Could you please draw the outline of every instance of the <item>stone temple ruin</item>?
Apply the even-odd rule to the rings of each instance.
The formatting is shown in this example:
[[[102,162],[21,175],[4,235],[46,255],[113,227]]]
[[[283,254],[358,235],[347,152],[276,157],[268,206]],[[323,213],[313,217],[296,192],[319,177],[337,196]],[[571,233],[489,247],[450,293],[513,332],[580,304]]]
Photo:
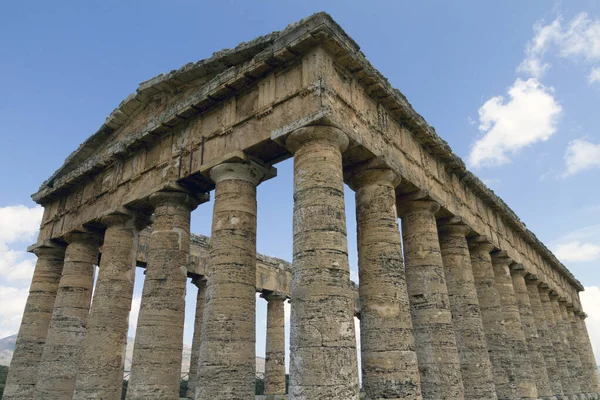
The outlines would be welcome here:
[[[124,350],[136,265],[145,266],[146,272],[127,399],[175,399],[179,389],[186,280],[191,276],[198,288],[192,397],[199,399],[250,399],[254,397],[255,363],[255,294],[259,290],[268,301],[266,392],[271,395],[285,394],[284,339],[284,298],[292,299],[289,399],[359,399],[359,381],[353,320],[357,295],[350,284],[343,184],[355,190],[360,284],[358,288],[363,389],[368,399],[597,399],[599,391],[593,354],[578,293],[584,287],[498,197],[465,168],[464,163],[361,53],[357,44],[326,14],[316,14],[284,29],[142,83],[108,118],[105,124],[76,150],[32,198],[45,208],[38,241],[30,249],[38,259],[3,399],[119,399],[121,394]],[[293,267],[287,268],[267,259],[256,261],[256,186],[276,176],[275,163],[294,157]],[[215,199],[209,256],[194,254],[190,236],[190,212],[207,200],[211,190]],[[94,268],[100,254],[99,273],[90,310]]]

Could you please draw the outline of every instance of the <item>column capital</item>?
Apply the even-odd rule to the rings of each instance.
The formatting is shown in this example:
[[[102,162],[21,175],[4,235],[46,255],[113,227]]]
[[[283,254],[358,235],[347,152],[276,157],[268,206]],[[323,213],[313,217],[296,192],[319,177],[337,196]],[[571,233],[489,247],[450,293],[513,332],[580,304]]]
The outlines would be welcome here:
[[[559,296],[558,301],[561,305],[567,307],[568,301],[566,298],[567,297]]]
[[[372,184],[380,185],[384,185],[395,188],[401,183],[401,177],[388,166],[382,158],[378,157],[354,166],[348,169],[344,173],[344,178],[348,185],[355,191],[362,187]]]
[[[274,302],[279,301],[283,302],[288,299],[288,296],[282,293],[278,292],[269,292],[265,291],[260,294],[260,297],[265,299],[268,302]]]
[[[525,277],[528,273],[523,264],[519,263],[514,263],[513,261],[513,263],[509,265],[511,275],[519,275]]]
[[[469,225],[468,225],[459,217],[454,217],[439,219],[438,218],[437,223],[439,232],[443,234],[452,234],[465,236],[471,232],[472,230]]]
[[[208,201],[208,195],[204,193],[198,195],[194,195],[188,192],[180,191],[170,191],[162,190],[149,195],[149,202],[155,207],[169,203],[173,203],[185,205],[191,210],[193,210],[200,204]]]
[[[96,232],[88,231],[73,231],[68,233],[63,236],[66,242],[69,244],[77,242],[78,243],[85,243],[99,246],[102,240],[102,238],[100,234]]]
[[[206,287],[207,279],[205,276],[201,275],[197,276],[194,276],[191,280],[192,285],[193,284],[199,289]]]
[[[514,262],[507,252],[503,250],[499,250],[501,251],[496,251],[491,253],[492,260],[496,263],[500,265],[507,266],[507,267],[511,265]]]
[[[548,294],[551,300],[559,301],[559,297],[558,293],[551,289],[550,288]]]
[[[66,247],[63,243],[59,243],[51,240],[45,240],[45,241],[33,244],[27,248],[27,251],[34,254],[39,258],[45,257],[58,258],[64,258]]]
[[[585,320],[587,318],[587,314],[584,312],[580,310],[576,310],[575,313],[575,315],[579,317],[581,320]]]
[[[529,283],[534,283],[538,286],[541,282],[536,274],[527,273],[525,276],[526,282]]]
[[[398,213],[401,217],[404,216],[413,214],[422,213],[434,214],[440,209],[440,205],[436,201],[429,199],[421,199],[417,200],[411,200],[404,202],[402,201],[397,203],[397,207]]]
[[[495,246],[486,235],[479,235],[477,236],[471,237],[467,239],[470,251],[489,253],[495,248]]]
[[[215,184],[222,181],[229,180],[240,180],[249,182],[256,186],[264,180],[274,176],[276,173],[274,168],[261,165],[253,160],[248,162],[228,162],[217,165],[212,168],[209,173],[210,177]]]
[[[293,154],[306,143],[317,140],[329,142],[337,147],[340,152],[344,152],[349,146],[349,137],[341,130],[333,126],[319,125],[314,126],[308,126],[297,129],[288,135],[285,141],[285,145]]]

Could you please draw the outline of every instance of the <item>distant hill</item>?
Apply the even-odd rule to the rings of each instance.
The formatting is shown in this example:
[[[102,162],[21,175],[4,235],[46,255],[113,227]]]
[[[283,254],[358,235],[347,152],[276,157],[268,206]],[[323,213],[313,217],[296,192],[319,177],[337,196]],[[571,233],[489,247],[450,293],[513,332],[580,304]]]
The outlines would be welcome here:
[[[16,334],[0,339],[0,365],[4,365],[8,366],[10,364],[16,343],[17,336]],[[125,371],[130,371],[133,352],[134,338],[128,337],[126,349]],[[189,371],[191,352],[191,345],[184,344],[183,348],[182,369],[183,373]],[[264,373],[264,358],[256,357],[257,372]]]

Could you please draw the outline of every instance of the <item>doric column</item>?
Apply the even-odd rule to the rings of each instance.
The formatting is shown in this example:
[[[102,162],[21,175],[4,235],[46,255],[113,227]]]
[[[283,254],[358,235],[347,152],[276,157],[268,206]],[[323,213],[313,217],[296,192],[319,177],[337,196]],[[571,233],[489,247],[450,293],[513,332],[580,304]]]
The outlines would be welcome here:
[[[63,245],[49,242],[39,246],[35,245],[30,249],[38,258],[35,268],[17,339],[4,390],[3,399],[9,400],[34,399],[34,390],[38,375],[38,366],[41,359],[60,279],[64,261],[65,249]]]
[[[42,400],[59,400],[70,399],[73,394],[79,358],[81,351],[81,343],[85,334],[94,280],[94,265],[98,263],[99,245],[99,236],[89,233],[76,232],[68,234],[65,238],[68,243],[65,254],[65,259],[47,337],[39,367],[39,371],[35,394],[35,399]]]
[[[525,336],[530,363],[535,378],[535,382],[539,397],[546,398],[551,398],[553,394],[550,384],[542,350],[541,341],[533,314],[532,307],[525,279],[526,271],[522,264],[510,264],[511,271],[512,283],[520,316],[522,329]]]
[[[264,380],[265,386],[265,395],[285,395],[286,391],[285,351],[285,342],[284,327],[285,323],[284,304],[287,297],[273,293],[263,295],[267,302],[267,320],[266,343],[265,374]]]
[[[190,365],[188,379],[188,383],[186,395],[189,399],[195,399],[195,390],[198,377],[197,375],[198,369],[199,354],[201,339],[203,317],[205,305],[206,289],[206,277],[199,277],[192,280],[192,282],[197,288],[197,293],[195,314],[194,323],[194,329],[191,352]]]
[[[565,344],[559,328],[553,308],[553,302],[550,298],[550,289],[546,283],[543,283],[538,286],[540,297],[546,318],[548,329],[552,343],[554,355],[556,362],[558,375],[557,375],[561,382],[563,394],[563,398],[569,399],[568,396],[572,394],[566,361],[564,348]]]
[[[414,328],[415,345],[421,377],[422,394],[424,399],[464,399],[464,392],[460,364],[452,320],[437,229],[435,214],[439,208],[439,204],[429,200],[415,200],[401,203],[398,210],[402,220],[402,231],[404,242],[404,252],[406,260],[406,274],[409,299]]]
[[[392,398],[397,399],[421,399],[420,379],[416,356],[410,311],[402,253],[402,247],[396,211],[395,188],[401,179],[391,170],[365,167],[350,172],[350,185],[355,191],[358,246],[359,286],[359,295],[361,307],[360,331],[361,341],[362,381],[368,399]]]
[[[465,392],[465,399],[493,399],[497,398],[494,381],[492,366],[490,361],[473,273],[468,245],[466,238],[471,229],[465,224],[453,218],[449,220],[439,221],[440,245],[449,298],[453,324],[456,337]]]
[[[151,398],[173,399],[178,397],[180,383],[185,305],[185,298],[190,245],[189,241],[191,212],[200,203],[195,197],[185,192],[173,191],[160,191],[151,195],[149,200],[154,207],[153,231],[150,238],[148,259],[134,346],[131,374],[127,392],[127,399],[132,400]]]
[[[534,275],[528,274],[525,277],[532,312],[535,322],[538,334],[538,340],[540,344],[541,351],[543,355],[551,388],[551,393],[555,396],[563,396],[562,386],[555,356],[555,351],[549,330],[546,315],[540,297],[538,286],[541,282]]]
[[[135,217],[127,214],[113,214],[102,218],[102,222],[107,228],[105,232],[99,271],[85,337],[82,343],[82,352],[79,363],[74,395],[75,399],[117,399],[121,394],[123,381],[124,353],[126,344],[134,282],[139,230],[135,225]]]
[[[257,186],[266,173],[264,168],[254,163],[224,163],[210,169],[210,177],[215,183],[215,200],[213,213],[210,255],[208,269],[207,291],[202,330],[202,337],[199,354],[198,374],[196,399],[228,400],[253,398],[255,390],[255,364],[256,226],[257,205],[256,194]]]
[[[516,397],[520,399],[537,399],[538,395],[535,381],[531,365],[524,333],[522,327],[520,315],[510,274],[509,265],[513,262],[503,250],[492,254],[492,263],[494,271],[496,286],[500,295],[504,318],[504,324],[506,331],[508,342],[512,352],[516,391]]]
[[[469,246],[472,267],[487,345],[494,376],[494,381],[497,395],[499,400],[514,400],[515,394],[512,353],[509,346],[504,325],[504,316],[500,296],[495,284],[495,278],[490,253],[495,248],[484,236],[479,236],[469,239]]]
[[[587,315],[583,312],[577,312],[576,315],[577,324],[579,329],[579,334],[582,345],[580,350],[583,354],[582,359],[583,368],[587,375],[590,383],[589,384],[591,390],[592,398],[595,399],[600,398],[600,387],[598,382],[597,369],[597,364],[594,355],[592,346],[590,341],[585,322]]]
[[[359,395],[358,371],[354,323],[354,296],[350,287],[342,165],[342,153],[347,147],[349,142],[347,136],[337,128],[326,126],[310,126],[293,131],[287,139],[286,146],[294,155],[294,221],[293,228],[294,248],[291,293],[290,377],[289,396],[291,400],[308,399],[357,400]]]
[[[572,305],[568,305],[567,308],[568,317],[573,338],[573,349],[578,356],[579,362],[579,376],[577,377],[580,387],[580,392],[586,396],[593,392],[593,388],[591,382],[587,369],[586,360],[587,356],[585,355],[584,348],[581,338],[581,334],[578,323],[578,317],[574,314],[577,312]]]
[[[565,343],[566,359],[570,377],[573,394],[577,395],[581,393],[580,383],[579,381],[581,374],[581,362],[579,358],[579,354],[576,348],[573,334],[571,330],[571,325],[568,314],[567,307],[567,300],[559,296],[558,304],[560,315],[560,319],[557,318],[558,323],[562,325],[562,329],[564,332],[566,340]]]

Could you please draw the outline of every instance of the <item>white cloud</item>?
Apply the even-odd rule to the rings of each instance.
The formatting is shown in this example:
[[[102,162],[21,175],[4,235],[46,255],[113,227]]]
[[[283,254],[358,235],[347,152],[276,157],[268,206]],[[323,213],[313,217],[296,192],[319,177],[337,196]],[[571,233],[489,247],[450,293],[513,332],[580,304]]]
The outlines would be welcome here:
[[[508,90],[508,100],[501,96],[496,96],[486,101],[479,110],[479,130],[484,133],[483,137],[475,142],[469,155],[469,164],[474,167],[491,166],[499,165],[509,162],[509,156],[534,143],[546,140],[556,132],[558,118],[563,109],[554,97],[554,90],[541,84],[538,80],[531,78],[525,81],[518,78]]]
[[[566,166],[566,170],[562,176],[567,177],[579,172],[594,168],[600,167],[600,144],[595,144],[580,138],[574,140],[569,143],[564,157]]]
[[[593,286],[591,287],[585,287],[585,291],[580,293],[580,297],[583,309],[588,314],[588,318],[585,320],[595,356],[596,361],[600,363],[600,287]]]
[[[17,333],[19,328],[28,293],[28,289],[22,288],[18,288],[0,285],[0,338],[12,335]]]
[[[18,241],[29,240],[38,232],[40,225],[43,212],[43,208],[39,206],[29,208],[23,205],[0,207],[0,244],[9,244]]]
[[[593,68],[588,77],[588,81],[590,84],[598,82],[600,83],[600,67],[596,67],[598,68]]]
[[[555,49],[557,56],[573,61],[583,60],[590,64],[600,61],[600,19],[590,19],[587,13],[583,12],[574,17],[565,27],[560,16],[547,25],[539,22],[534,25],[535,35],[526,47],[525,53],[526,57],[516,70],[539,79],[550,68],[550,64],[544,61],[544,57],[551,49]],[[600,71],[595,67],[587,80],[592,83],[600,80]]]
[[[563,262],[586,262],[593,261],[600,258],[600,246],[592,243],[584,243],[577,241],[567,242],[569,243],[558,244],[554,252],[557,257]]]

